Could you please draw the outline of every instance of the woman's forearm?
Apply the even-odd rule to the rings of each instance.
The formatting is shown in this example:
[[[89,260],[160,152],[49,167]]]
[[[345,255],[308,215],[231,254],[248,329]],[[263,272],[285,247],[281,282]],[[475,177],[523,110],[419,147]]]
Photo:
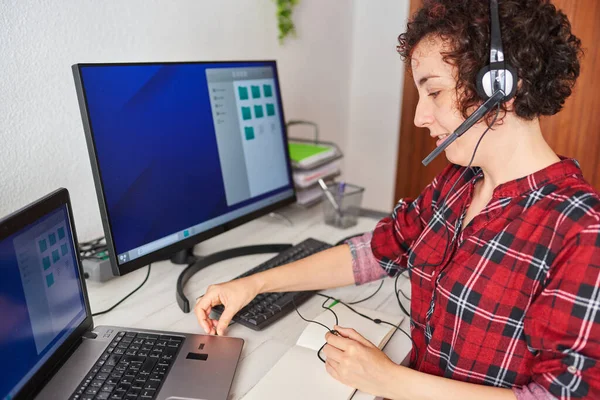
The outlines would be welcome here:
[[[402,366],[398,366],[394,372],[394,379],[390,379],[389,398],[396,400],[435,400],[439,399],[450,400],[478,400],[482,399],[491,400],[515,400],[516,397],[511,389],[506,389],[463,382],[419,372]]]
[[[354,278],[352,268],[352,256],[348,245],[343,244],[329,249],[295,262],[250,276],[257,288],[259,293],[270,292],[316,290],[345,286],[354,284]]]

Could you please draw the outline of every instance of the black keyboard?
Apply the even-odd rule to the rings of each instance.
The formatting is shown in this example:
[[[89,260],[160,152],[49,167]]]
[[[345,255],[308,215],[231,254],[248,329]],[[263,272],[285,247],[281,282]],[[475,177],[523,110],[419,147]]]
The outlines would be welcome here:
[[[147,400],[154,399],[159,391],[165,378],[183,343],[184,337],[123,331],[119,331],[115,337],[70,398],[72,400],[119,400],[142,399]]]
[[[257,295],[250,303],[243,308],[234,316],[233,321],[241,324],[254,330],[261,330],[294,310],[294,303],[298,306],[309,298],[314,295],[314,291],[265,293]],[[304,258],[331,247],[329,244],[314,239],[310,238],[280,253],[276,256],[235,278],[241,278]],[[220,316],[225,308],[221,304],[212,308],[215,315]]]

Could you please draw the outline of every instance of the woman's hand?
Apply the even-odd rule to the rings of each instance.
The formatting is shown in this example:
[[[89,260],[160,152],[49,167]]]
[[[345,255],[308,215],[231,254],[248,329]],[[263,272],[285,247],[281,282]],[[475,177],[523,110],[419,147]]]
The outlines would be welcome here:
[[[213,334],[224,335],[227,328],[231,320],[235,314],[252,300],[258,293],[258,286],[251,277],[247,277],[223,283],[209,286],[205,294],[197,300],[194,310],[199,323],[207,334]],[[224,311],[218,321],[208,318],[212,307],[220,304],[224,305]]]
[[[383,352],[353,329],[335,326],[334,329],[338,331],[340,336],[328,332],[325,336],[327,342],[322,351],[326,358],[326,371],[337,380],[347,385],[358,389],[364,392],[384,397],[388,392],[385,388],[390,382],[390,376],[397,365],[390,360]]]

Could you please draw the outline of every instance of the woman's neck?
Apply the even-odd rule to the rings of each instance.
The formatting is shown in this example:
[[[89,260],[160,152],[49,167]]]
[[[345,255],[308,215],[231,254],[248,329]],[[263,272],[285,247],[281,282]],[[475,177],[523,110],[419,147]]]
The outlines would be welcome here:
[[[484,151],[478,159],[478,163],[484,174],[481,190],[491,196],[492,192],[499,185],[532,174],[553,164],[560,160],[544,139],[540,127],[539,120],[526,121],[507,115],[501,124],[482,141],[487,142]]]

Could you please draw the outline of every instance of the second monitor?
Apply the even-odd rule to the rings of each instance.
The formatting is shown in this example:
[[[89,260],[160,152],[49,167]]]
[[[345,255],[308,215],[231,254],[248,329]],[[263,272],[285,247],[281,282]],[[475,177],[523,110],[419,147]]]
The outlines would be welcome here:
[[[186,62],[98,64],[75,64],[73,70],[103,225],[114,275],[120,275],[193,247],[197,243],[295,201],[279,81],[275,61],[234,62]]]

